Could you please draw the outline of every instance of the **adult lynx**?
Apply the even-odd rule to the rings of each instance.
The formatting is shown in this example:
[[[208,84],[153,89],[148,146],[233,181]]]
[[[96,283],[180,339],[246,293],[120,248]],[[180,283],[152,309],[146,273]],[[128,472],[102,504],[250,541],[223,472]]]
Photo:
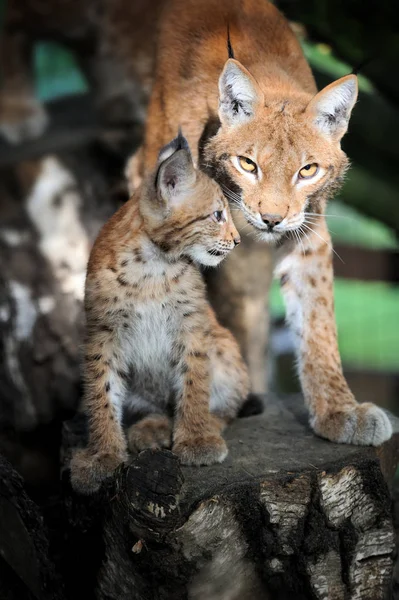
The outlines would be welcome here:
[[[82,61],[94,76],[100,100],[123,93],[132,100],[138,84],[145,104],[149,97],[144,144],[127,168],[132,189],[156,164],[158,150],[174,136],[180,124],[192,148],[194,160],[222,185],[225,193],[238,210],[234,217],[242,238],[241,246],[223,262],[216,276],[208,276],[208,290],[220,321],[234,333],[248,366],[253,391],[264,391],[268,317],[266,307],[274,254],[275,271],[281,278],[288,319],[297,342],[298,370],[313,429],[320,435],[334,441],[378,445],[391,436],[391,427],[385,413],[372,404],[357,405],[343,375],[338,349],[333,304],[333,278],[330,237],[323,217],[327,200],[339,186],[349,162],[340,147],[357,95],[356,76],[346,76],[317,93],[313,76],[289,23],[270,2],[253,0],[155,0],[151,2],[123,0],[52,2],[50,12],[40,11],[41,2],[16,0],[9,3],[13,27],[4,26],[3,47],[3,96],[0,100],[0,116],[4,132],[17,138],[23,113],[28,130],[42,127],[44,120],[32,121],[28,100],[22,102],[25,78],[15,76],[15,64],[22,64],[25,49],[23,36],[17,36],[21,13],[28,16],[25,32],[47,31],[53,37],[57,29],[70,41],[86,36],[92,43],[80,45]],[[16,94],[21,108],[11,128],[4,121],[16,107]],[[228,26],[235,58],[226,59]],[[8,61],[11,47],[19,59]],[[57,23],[57,14],[65,17]]]

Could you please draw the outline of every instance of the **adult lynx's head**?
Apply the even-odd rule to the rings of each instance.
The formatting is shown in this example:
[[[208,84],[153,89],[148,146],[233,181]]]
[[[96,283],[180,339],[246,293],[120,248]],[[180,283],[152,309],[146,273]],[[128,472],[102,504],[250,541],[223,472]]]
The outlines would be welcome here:
[[[145,185],[140,200],[140,210],[144,220],[145,228],[150,237],[172,261],[186,255],[200,265],[217,266],[240,241],[240,237],[232,219],[228,203],[219,185],[204,173],[195,169],[188,144],[185,138],[180,135],[160,151],[156,169]]]
[[[251,74],[236,60],[229,58],[219,79],[219,117],[221,125],[216,135],[209,140],[205,148],[205,161],[218,181],[223,184],[226,195],[241,208],[246,218],[260,233],[261,239],[271,242],[282,241],[292,230],[299,230],[305,219],[305,212],[320,213],[327,196],[340,182],[348,164],[346,156],[340,148],[340,141],[347,129],[350,114],[357,97],[357,78],[353,75],[348,75],[329,85],[313,97],[297,88],[270,89],[261,87]]]

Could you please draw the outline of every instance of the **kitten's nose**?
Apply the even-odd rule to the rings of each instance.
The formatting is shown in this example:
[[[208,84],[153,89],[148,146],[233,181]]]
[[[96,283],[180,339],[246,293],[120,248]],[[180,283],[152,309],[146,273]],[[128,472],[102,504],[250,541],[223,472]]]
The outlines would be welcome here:
[[[233,238],[234,244],[235,246],[239,245],[241,241],[240,236],[237,236]]]
[[[282,215],[276,214],[265,213],[261,215],[263,222],[271,228],[272,228],[277,225],[280,224],[283,219]]]

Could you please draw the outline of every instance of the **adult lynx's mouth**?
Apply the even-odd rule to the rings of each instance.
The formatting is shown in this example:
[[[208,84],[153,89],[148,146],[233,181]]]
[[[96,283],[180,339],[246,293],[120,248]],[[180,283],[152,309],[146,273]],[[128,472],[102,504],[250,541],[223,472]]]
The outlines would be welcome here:
[[[257,231],[256,236],[259,240],[268,242],[274,244],[280,240],[284,233],[284,231],[277,231],[266,224],[262,221],[259,214],[259,219],[255,216],[247,209],[243,203],[242,203],[240,207],[242,211],[247,222],[254,227]]]

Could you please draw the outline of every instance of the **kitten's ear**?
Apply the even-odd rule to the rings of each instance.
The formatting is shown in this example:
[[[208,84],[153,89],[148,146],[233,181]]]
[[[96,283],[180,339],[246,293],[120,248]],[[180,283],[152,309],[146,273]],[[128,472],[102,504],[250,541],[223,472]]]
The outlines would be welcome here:
[[[193,162],[189,146],[187,141],[179,131],[178,137],[173,140],[160,151],[158,161],[158,169],[155,182],[158,197],[166,207],[173,207],[183,201],[194,185],[196,180],[196,171]]]
[[[312,117],[316,126],[324,133],[339,141],[347,131],[350,115],[357,98],[358,91],[357,78],[355,75],[348,75],[330,84],[319,92],[310,102],[306,110]]]
[[[254,116],[257,109],[264,101],[263,94],[254,78],[237,60],[229,59],[226,63],[219,79],[219,117],[222,124],[230,126],[240,125],[251,120]]]

